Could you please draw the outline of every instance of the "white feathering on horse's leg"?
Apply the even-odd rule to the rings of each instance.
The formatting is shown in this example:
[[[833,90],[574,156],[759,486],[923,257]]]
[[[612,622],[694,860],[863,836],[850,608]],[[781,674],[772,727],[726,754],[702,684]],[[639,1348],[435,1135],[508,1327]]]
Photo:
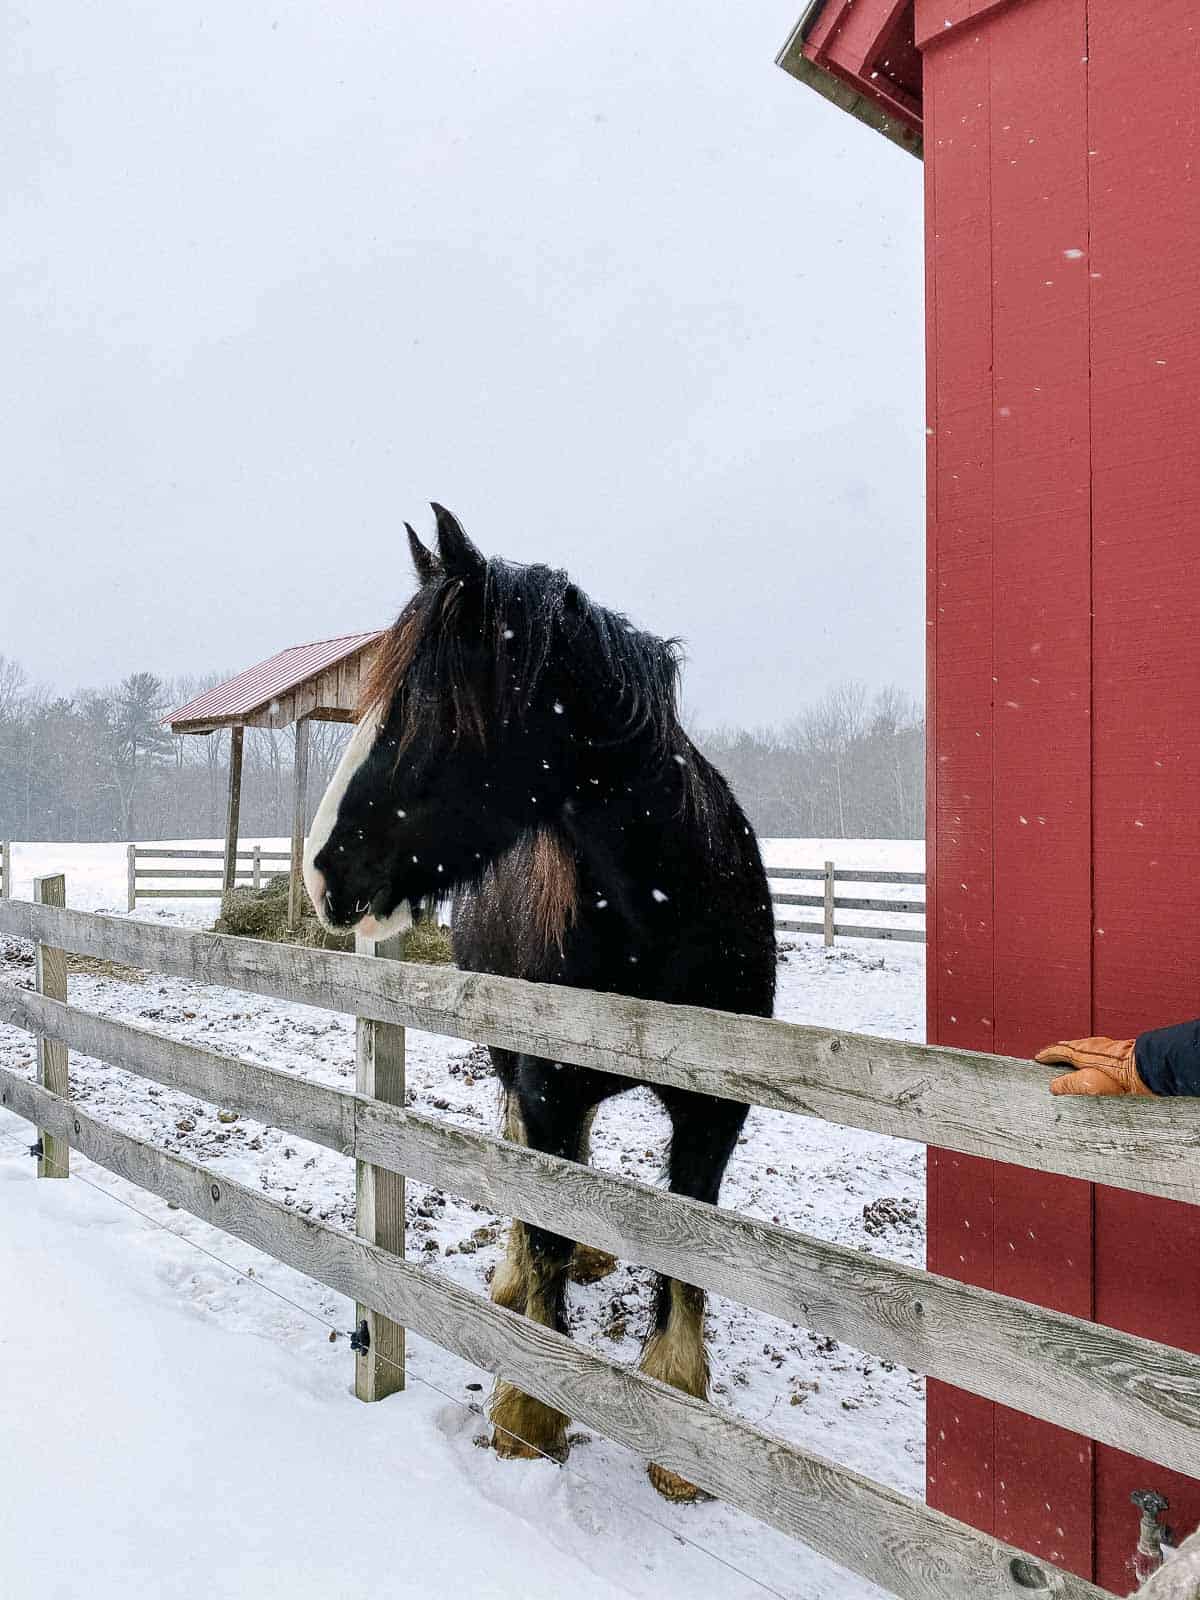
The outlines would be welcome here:
[[[501,1306],[525,1314],[530,1286],[530,1259],[525,1224],[515,1219],[510,1225],[505,1256],[497,1265],[490,1284],[490,1295],[493,1302]]]
[[[567,1431],[569,1419],[564,1413],[526,1394],[510,1382],[497,1381],[489,1409],[493,1428],[493,1445],[498,1455],[507,1459],[535,1459],[544,1455],[560,1461],[568,1454]],[[565,1270],[565,1262],[546,1263],[527,1251],[529,1259],[529,1289],[525,1310],[530,1319],[545,1326],[555,1326],[554,1308],[561,1292],[561,1278]]]
[[[703,1291],[678,1280],[669,1279],[670,1309],[666,1327],[654,1331],[647,1342],[640,1364],[642,1372],[698,1398],[707,1399],[710,1373],[704,1335],[705,1296]],[[665,1498],[676,1501],[694,1501],[700,1493],[696,1486],[674,1472],[651,1463],[647,1470],[652,1486]]]
[[[569,1419],[564,1414],[532,1398],[507,1381],[497,1380],[489,1406],[495,1452],[504,1459],[536,1459],[545,1454],[559,1460],[567,1455],[566,1432]],[[555,1286],[553,1281],[556,1269],[547,1270],[545,1262],[535,1263],[526,1226],[519,1220],[511,1221],[505,1256],[496,1268],[490,1288],[492,1301],[550,1327],[554,1325]],[[524,1145],[528,1142],[516,1094],[506,1093],[501,1127],[505,1138]]]

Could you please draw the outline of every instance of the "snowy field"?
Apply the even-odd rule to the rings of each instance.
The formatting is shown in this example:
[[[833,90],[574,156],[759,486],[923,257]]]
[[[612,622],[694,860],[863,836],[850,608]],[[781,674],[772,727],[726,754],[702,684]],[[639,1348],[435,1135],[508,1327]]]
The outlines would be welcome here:
[[[386,1595],[557,1596],[753,1597],[766,1591],[798,1600],[856,1600],[878,1591],[720,1503],[670,1507],[651,1491],[639,1463],[619,1447],[578,1432],[567,1466],[501,1462],[479,1447],[487,1376],[414,1337],[408,1394],[372,1408],[350,1397],[351,1354],[330,1332],[351,1327],[354,1309],[343,1299],[79,1159],[70,1185],[33,1182],[26,1123],[0,1112],[0,1329],[7,1373],[0,1389],[0,1531],[5,1593],[97,1600],[205,1595],[220,1600]],[[903,1369],[713,1296],[709,1310],[715,1400],[778,1434],[915,1495],[923,1485],[923,1381]],[[755,1108],[725,1179],[724,1205],[920,1266],[924,1262],[924,1147]],[[339,1226],[354,1226],[352,1163],[279,1130],[252,1123],[80,1056],[71,1058],[74,1093],[93,1113]],[[100,1013],[344,1088],[354,1081],[353,1022],[344,1016],[152,974],[137,982],[79,972],[69,978],[72,1001]],[[910,1039],[923,1037],[924,946],[846,942],[827,953],[816,938],[790,936],[780,949],[778,1016]],[[409,1254],[481,1292],[503,1245],[503,1219],[437,1190],[409,1184]],[[495,1127],[496,1088],[485,1054],[465,1042],[409,1031],[408,1078],[411,1103],[468,1127]],[[611,1278],[571,1293],[572,1334],[618,1360],[636,1360],[651,1306],[651,1274],[623,1264]],[[124,914],[124,846],[15,845],[14,893],[26,897],[34,875],[65,871],[69,905]],[[666,1124],[649,1092],[636,1090],[603,1107],[592,1138],[596,1164],[651,1182],[662,1175]],[[922,869],[923,845],[909,842],[766,840],[768,864]],[[207,926],[216,914],[215,899],[139,905],[138,918]],[[0,936],[0,981],[31,983],[30,951]],[[0,1063],[32,1072],[32,1040],[0,1026]]]

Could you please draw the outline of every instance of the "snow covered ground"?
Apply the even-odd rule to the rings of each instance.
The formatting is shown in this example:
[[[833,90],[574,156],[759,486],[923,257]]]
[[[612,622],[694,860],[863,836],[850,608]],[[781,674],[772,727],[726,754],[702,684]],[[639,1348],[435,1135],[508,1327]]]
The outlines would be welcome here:
[[[394,1594],[507,1596],[707,1594],[722,1600],[770,1592],[810,1600],[858,1600],[877,1591],[720,1503],[674,1508],[657,1499],[630,1454],[596,1437],[578,1437],[567,1465],[504,1463],[476,1447],[487,1378],[436,1347],[412,1339],[409,1393],[376,1408],[349,1398],[350,1354],[329,1332],[352,1325],[353,1308],[334,1294],[80,1160],[78,1184],[33,1183],[26,1124],[0,1113],[0,1332],[7,1374],[0,1388],[0,1535],[6,1594],[44,1592],[68,1600],[124,1600],[135,1594],[224,1597]],[[715,1297],[709,1308],[715,1403],[909,1493],[922,1492],[923,1382],[903,1369]],[[756,1108],[725,1179],[723,1204],[845,1243],[923,1265],[923,1147]],[[217,1120],[217,1109],[82,1057],[71,1058],[74,1093],[94,1113],[338,1225],[353,1226],[353,1171],[349,1161],[272,1127]],[[353,1081],[353,1023],[340,1015],[152,974],[139,982],[73,973],[70,998],[91,1010],[339,1086]],[[816,939],[796,935],[781,952],[778,1016],[908,1038],[923,1037],[924,947],[846,941],[827,953]],[[450,1195],[409,1184],[410,1253],[481,1292],[503,1242],[503,1220]],[[485,1053],[459,1041],[410,1031],[407,1074],[412,1103],[467,1126],[494,1127],[495,1085]],[[651,1274],[623,1264],[609,1280],[572,1291],[572,1333],[618,1359],[635,1360],[650,1312]],[[64,870],[71,906],[118,912],[125,906],[123,846],[15,845],[14,892],[26,895],[33,875]],[[596,1163],[651,1182],[662,1174],[666,1123],[650,1093],[637,1090],[603,1107],[592,1138]],[[919,843],[768,840],[769,863],[922,869]],[[137,916],[206,926],[215,901],[148,902]],[[30,952],[0,937],[0,980],[30,983]],[[32,1040],[0,1026],[0,1063],[32,1072]],[[65,1440],[63,1455],[50,1460],[39,1446],[47,1437]]]

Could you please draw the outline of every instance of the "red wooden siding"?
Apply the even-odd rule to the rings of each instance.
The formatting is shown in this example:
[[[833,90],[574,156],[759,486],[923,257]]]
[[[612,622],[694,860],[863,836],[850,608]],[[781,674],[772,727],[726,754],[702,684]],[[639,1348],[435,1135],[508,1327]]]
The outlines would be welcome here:
[[[1020,3],[1020,0],[914,0],[914,35],[917,46],[922,49],[934,42],[946,31],[972,21],[980,20],[990,13],[1004,6]]]
[[[1200,1013],[1200,424],[1200,121],[1194,112],[1200,25],[1192,0],[1161,0],[1149,29],[1143,11],[1120,0],[916,0],[915,36],[924,49],[923,97],[928,235],[930,790],[929,1038],[1025,1055],[1050,1038],[1094,1029],[1118,1034]],[[930,1152],[931,1268],[1200,1351],[1200,1303],[1192,1276],[1200,1251],[1200,1211]],[[1182,1529],[1200,1522],[1200,1486],[945,1387],[931,1384],[928,1476],[931,1502],[1125,1593],[1136,1524],[1131,1489],[1162,1488]]]
[[[930,1037],[991,1051],[994,1041],[991,819],[993,748],[990,708],[992,700],[992,324],[987,172],[975,153],[988,136],[988,53],[977,40],[955,41],[955,71],[938,76],[936,96],[925,95],[927,232],[938,240],[937,270],[928,273],[929,515],[930,779],[928,830],[927,999]],[[995,1525],[992,1404],[933,1381],[928,1384],[927,1485],[931,1503],[989,1532]],[[930,1149],[928,1182],[929,1268],[988,1289],[993,1286],[994,1164]]]
[[[1147,1022],[1200,1015],[1200,293],[1200,127],[1195,105],[1200,53],[1200,14],[1193,0],[1154,0],[1153,21],[1114,0],[1091,0],[1088,54],[1092,435],[1094,452],[1093,515],[1096,1026],[1122,1034]],[[1109,1324],[1200,1350],[1200,1208],[1096,1191],[1096,1316]],[[1116,1514],[1132,1489],[1152,1483],[1172,1499],[1171,1521],[1187,1529],[1200,1519],[1200,1488],[1112,1451],[1098,1451],[1097,1501],[1115,1513],[1097,1520],[1098,1571],[1116,1576],[1126,1553],[1115,1538]]]

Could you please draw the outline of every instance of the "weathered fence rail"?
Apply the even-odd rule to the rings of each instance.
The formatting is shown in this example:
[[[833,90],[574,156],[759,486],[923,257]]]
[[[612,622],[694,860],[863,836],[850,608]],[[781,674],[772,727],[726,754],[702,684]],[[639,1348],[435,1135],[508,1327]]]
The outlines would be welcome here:
[[[1098,1104],[1086,1098],[1053,1099],[1044,1092],[1049,1073],[1027,1061],[896,1041],[721,1012],[513,980],[448,968],[378,961],[14,901],[0,909],[2,931],[138,967],[556,1059],[786,1111],[1109,1185],[1200,1204],[1200,1110],[1178,1098]]]
[[[0,898],[10,898],[12,893],[11,841],[0,841]]]
[[[339,1090],[94,1015],[48,995],[0,984],[0,1021],[347,1153],[379,1174],[406,1174],[658,1269],[1195,1476],[1200,1474],[1200,1357],[678,1196],[409,1111],[382,1095]],[[346,955],[221,938],[23,902],[0,903],[0,930],[89,954],[349,1012],[368,1024],[400,1029],[407,1024],[714,1092],[1105,1182],[1200,1203],[1200,1103],[1055,1101],[1046,1094],[1047,1073],[1024,1062],[863,1038],[758,1019]],[[598,1355],[411,1264],[379,1244],[312,1221],[181,1156],[168,1155],[81,1113],[64,1095],[0,1068],[0,1103],[85,1155],[352,1297],[386,1327],[413,1329],[803,1541],[896,1594],[918,1600],[1028,1593],[1030,1570],[1041,1569],[1048,1594],[1099,1600],[1103,1591],[899,1494]]]
[[[133,911],[138,900],[157,898],[219,898],[224,887],[225,851],[217,849],[190,849],[131,844],[127,848],[127,909]],[[291,853],[286,850],[272,850],[257,845],[236,851],[234,883],[238,886],[259,889],[273,870],[272,863],[290,863]],[[213,866],[142,866],[143,862],[213,862]],[[201,887],[194,880],[205,880]]]
[[[776,908],[804,907],[821,908],[821,922],[796,920],[786,912],[775,919],[778,931],[823,934],[826,946],[832,946],[838,937],[925,943],[926,935],[923,923],[927,906],[924,897],[908,899],[837,894],[837,883],[925,886],[925,873],[866,869],[844,869],[827,860],[821,868],[798,868],[766,867],[768,880],[802,880],[822,883],[821,894],[781,892],[771,888],[771,899]],[[922,918],[922,926],[906,923],[882,925],[847,924],[836,920],[840,911],[882,913],[903,918]]]

